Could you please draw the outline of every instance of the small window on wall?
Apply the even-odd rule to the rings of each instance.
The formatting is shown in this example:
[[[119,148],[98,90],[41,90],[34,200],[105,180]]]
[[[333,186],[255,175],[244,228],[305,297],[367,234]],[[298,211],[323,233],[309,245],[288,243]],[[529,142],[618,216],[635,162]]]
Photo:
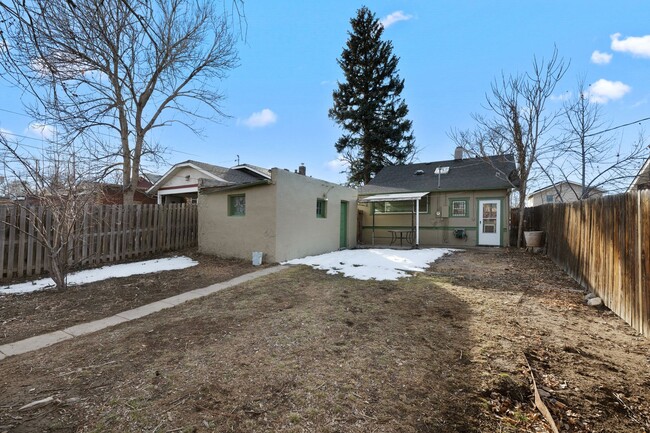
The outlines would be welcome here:
[[[240,195],[228,195],[228,216],[245,216],[246,204],[245,197],[244,193]]]
[[[316,214],[317,218],[326,218],[327,210],[327,201],[323,199],[317,199],[316,208]]]
[[[469,217],[468,200],[450,200],[450,217]]]
[[[555,196],[552,194],[548,194],[547,196],[546,194],[545,201],[547,203],[554,203],[555,201]]]

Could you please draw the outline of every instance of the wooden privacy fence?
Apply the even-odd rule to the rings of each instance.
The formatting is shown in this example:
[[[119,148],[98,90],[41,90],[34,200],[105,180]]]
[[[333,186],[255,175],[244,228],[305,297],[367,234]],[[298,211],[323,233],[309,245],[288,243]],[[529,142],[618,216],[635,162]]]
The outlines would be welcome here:
[[[184,204],[171,204],[169,205],[98,205],[85,208],[83,219],[79,221],[73,243],[69,249],[70,256],[69,263],[73,265],[88,266],[131,259],[146,255],[190,247],[197,245],[197,224],[198,214],[196,205]],[[48,269],[49,257],[46,249],[37,241],[35,227],[32,221],[34,215],[38,215],[40,220],[45,222],[46,228],[50,229],[52,222],[51,215],[44,206],[25,207],[9,205],[0,207],[0,279],[9,279],[41,274]]]
[[[596,292],[608,307],[645,336],[650,337],[650,191],[638,191],[632,193],[610,196],[565,204],[548,204],[529,209],[532,219],[539,223],[539,228],[546,233],[547,254],[571,276],[586,288]]]

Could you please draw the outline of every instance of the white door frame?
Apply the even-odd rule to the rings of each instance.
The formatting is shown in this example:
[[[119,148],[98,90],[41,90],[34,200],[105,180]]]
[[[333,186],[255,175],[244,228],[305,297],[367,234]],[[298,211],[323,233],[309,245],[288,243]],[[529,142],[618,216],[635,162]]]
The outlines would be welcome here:
[[[478,204],[477,208],[478,214],[478,229],[477,244],[487,246],[501,246],[502,204],[502,199],[486,199],[478,199]],[[492,205],[496,204],[496,218],[488,218],[484,221],[483,205]]]

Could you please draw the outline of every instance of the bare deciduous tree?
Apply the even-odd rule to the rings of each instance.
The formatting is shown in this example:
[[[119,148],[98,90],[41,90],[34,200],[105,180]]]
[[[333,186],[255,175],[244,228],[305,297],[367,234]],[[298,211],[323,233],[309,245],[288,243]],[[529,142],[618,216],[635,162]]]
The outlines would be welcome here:
[[[78,264],[73,262],[71,252],[73,247],[82,241],[82,223],[88,216],[88,205],[93,204],[101,193],[100,184],[106,174],[104,167],[91,160],[78,161],[73,150],[67,146],[52,146],[45,156],[35,156],[24,152],[18,143],[11,142],[0,132],[0,153],[6,178],[18,185],[25,195],[21,200],[14,200],[14,204],[27,215],[27,225],[16,224],[13,228],[35,238],[37,242],[43,246],[48,256],[47,269],[57,288],[64,289],[67,285],[67,275],[70,268]],[[7,221],[1,222],[5,224],[11,224]]]
[[[178,122],[200,133],[195,122],[197,118],[216,120],[224,115],[220,105],[223,97],[216,85],[237,63],[235,40],[230,30],[232,22],[225,6],[221,12],[213,1],[205,0],[189,2],[180,0],[35,0],[28,2],[13,0],[10,5],[0,4],[5,24],[0,24],[3,36],[0,64],[4,69],[4,75],[36,97],[39,103],[31,107],[30,115],[41,121],[56,124],[70,143],[82,136],[90,136],[104,145],[103,158],[112,156],[120,160],[125,204],[132,203],[143,157],[159,155],[162,149],[149,139],[151,130]],[[103,133],[116,137],[112,141],[100,138]],[[240,1],[236,0],[234,4],[239,14]]]
[[[501,79],[493,82],[490,93],[486,95],[486,105],[487,115],[476,114],[472,115],[477,123],[477,130],[461,132],[451,131],[450,136],[458,146],[462,146],[469,154],[483,158],[497,154],[513,154],[517,165],[518,179],[513,184],[518,192],[519,212],[519,222],[517,238],[517,246],[522,247],[525,200],[530,178],[534,172],[534,166],[539,152],[550,144],[550,132],[557,122],[558,112],[547,109],[547,103],[558,83],[564,75],[568,66],[559,56],[556,48],[549,59],[533,58],[531,72],[515,75],[502,75]]]
[[[622,191],[627,187],[639,168],[647,158],[647,146],[643,132],[639,131],[638,137],[625,149],[613,131],[609,131],[603,119],[600,105],[590,99],[584,79],[580,78],[577,85],[577,90],[573,98],[565,102],[561,125],[565,133],[556,144],[538,156],[540,169],[544,172],[552,184],[556,186],[565,181],[577,200],[583,200],[600,191]],[[573,188],[573,182],[577,180],[580,188]],[[563,196],[557,190],[560,201]]]

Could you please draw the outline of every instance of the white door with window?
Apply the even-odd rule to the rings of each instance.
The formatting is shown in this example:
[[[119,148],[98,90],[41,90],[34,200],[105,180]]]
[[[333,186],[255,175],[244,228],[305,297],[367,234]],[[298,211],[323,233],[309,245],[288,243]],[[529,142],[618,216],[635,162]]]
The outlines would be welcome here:
[[[478,244],[488,246],[501,246],[500,238],[501,231],[500,204],[500,200],[479,200],[479,211]]]

